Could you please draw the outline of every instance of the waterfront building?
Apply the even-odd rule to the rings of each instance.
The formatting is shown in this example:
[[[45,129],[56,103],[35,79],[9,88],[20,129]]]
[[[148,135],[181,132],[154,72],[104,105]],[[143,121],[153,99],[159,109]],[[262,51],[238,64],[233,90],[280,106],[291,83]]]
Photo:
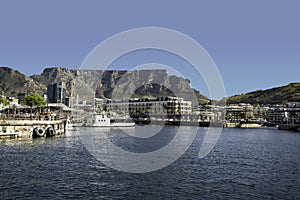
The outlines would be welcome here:
[[[253,106],[249,104],[241,103],[239,104],[232,104],[225,107],[226,111],[226,118],[231,121],[238,121],[244,119],[249,119],[254,117],[254,106]]]
[[[194,110],[194,114],[198,115],[199,116],[199,120],[204,121],[221,121],[223,120],[223,116],[225,115],[224,111],[224,107],[219,106],[215,105],[201,105],[196,109]]]
[[[128,100],[107,100],[105,103],[105,110],[107,111],[111,111],[124,114],[128,114],[128,113],[132,115],[147,114],[151,113],[152,114],[166,114],[164,113],[171,114],[190,114],[192,110],[192,103],[191,101],[187,101],[182,98],[176,97],[159,97],[157,98],[135,98]]]
[[[299,117],[300,109],[300,103],[298,102],[288,102],[287,104],[283,105],[274,105],[266,108],[266,119],[269,123],[278,125],[281,124],[289,124],[300,123],[300,115]]]
[[[269,123],[274,124],[278,124],[276,125],[283,123],[284,119],[287,118],[288,115],[285,108],[284,107],[274,106],[276,107],[267,108],[266,113],[266,119]]]
[[[266,107],[261,106],[257,105],[259,106],[255,106],[253,112],[254,117],[258,119],[266,119],[266,111],[267,111]]]
[[[66,88],[64,82],[59,82],[47,86],[47,94],[48,102],[46,103],[61,103],[66,104]]]
[[[182,98],[178,97],[159,97],[157,98],[149,98],[133,99],[129,101],[130,105],[129,110],[130,113],[148,113],[161,114],[165,113],[173,115],[178,114],[190,114],[192,110],[192,103],[191,101],[187,101]]]

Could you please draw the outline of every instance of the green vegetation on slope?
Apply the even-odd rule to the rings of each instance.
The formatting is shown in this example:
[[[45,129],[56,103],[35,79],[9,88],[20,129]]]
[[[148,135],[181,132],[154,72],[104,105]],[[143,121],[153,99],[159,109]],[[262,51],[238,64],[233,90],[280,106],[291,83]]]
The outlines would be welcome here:
[[[300,82],[296,82],[298,83],[291,83],[285,86],[278,87],[270,89],[264,90],[259,90],[252,92],[233,96],[226,99],[227,103],[237,103],[244,102],[242,103],[261,104],[279,104],[287,102],[293,102],[300,101]]]

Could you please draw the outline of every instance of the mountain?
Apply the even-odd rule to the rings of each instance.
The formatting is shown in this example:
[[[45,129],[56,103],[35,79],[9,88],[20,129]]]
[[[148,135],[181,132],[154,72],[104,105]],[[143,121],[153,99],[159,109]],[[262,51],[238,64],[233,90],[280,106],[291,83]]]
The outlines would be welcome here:
[[[6,67],[0,67],[0,94],[17,97],[17,93],[27,93],[34,92],[40,94],[46,93],[47,85],[62,81],[66,83],[68,96],[74,92],[82,96],[95,95],[99,98],[104,98],[123,99],[137,97],[146,97],[175,96],[182,97],[189,101],[195,98],[201,103],[206,103],[208,99],[190,86],[189,80],[172,75],[168,75],[166,70],[140,70],[136,71],[116,70],[75,70],[59,67],[47,68],[40,74],[29,77],[16,70]],[[227,103],[234,103],[269,104],[278,104],[286,102],[300,101],[300,81],[283,86],[265,90],[259,90],[226,98]]]
[[[161,70],[157,69],[153,70],[139,70],[135,71],[117,70],[74,70],[58,67],[53,68],[47,68],[39,75],[34,75],[30,77],[36,81],[45,85],[45,86],[51,83],[63,81],[63,82],[67,83],[68,93],[70,94],[74,92],[79,95],[79,100],[83,100],[83,97],[94,95],[99,98],[126,99],[136,97],[148,97],[171,96],[175,96],[182,97],[188,100],[193,100],[193,96],[202,103],[208,101],[207,97],[201,95],[199,91],[194,90],[190,85],[189,80],[179,77],[171,75],[168,75],[166,70]]]
[[[0,67],[0,94],[4,94],[8,96],[13,96],[17,97],[18,92],[19,93],[27,93],[35,92],[41,94],[43,94],[46,89],[46,86],[21,73],[20,72],[7,67]]]
[[[259,90],[248,93],[236,95],[228,98],[226,99],[227,103],[238,103],[240,102],[254,104],[279,104],[287,102],[293,102],[300,101],[300,82],[295,82],[297,83],[291,83],[285,86],[277,87],[271,89],[263,90]]]
[[[29,77],[17,71],[7,67],[0,67],[0,94],[4,94],[8,96],[13,96],[17,97],[17,93],[28,93],[33,92],[41,94],[45,93],[48,85],[57,82],[62,82],[66,83],[67,91],[67,95],[79,96],[79,98],[94,95],[99,98],[103,98],[124,99],[136,97],[148,97],[171,96],[176,96],[185,98],[187,100],[194,100],[196,99],[202,103],[207,101],[208,99],[190,86],[189,80],[179,77],[171,75],[168,75],[166,70],[161,70],[157,69],[153,70],[140,70],[136,71],[114,70],[75,70],[59,67],[47,68],[40,74]]]

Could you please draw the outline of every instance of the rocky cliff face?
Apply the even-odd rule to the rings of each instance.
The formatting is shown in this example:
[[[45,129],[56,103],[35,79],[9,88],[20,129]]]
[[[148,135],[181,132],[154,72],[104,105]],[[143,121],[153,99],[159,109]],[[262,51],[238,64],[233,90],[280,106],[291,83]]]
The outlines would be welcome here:
[[[18,92],[19,93],[31,93],[33,92],[38,93],[42,93],[46,90],[46,86],[44,84],[40,83],[29,77],[24,75],[17,71],[7,67],[0,67],[0,94],[2,95],[13,96],[17,97]]]
[[[148,96],[146,97],[175,96],[182,97],[190,100],[196,96],[197,99],[208,100],[197,91],[195,91],[190,85],[189,80],[179,77],[167,75],[166,70],[141,70],[135,71],[113,70],[74,70],[58,67],[45,69],[42,74],[29,77],[9,68],[2,67],[0,70],[0,92],[2,91],[7,95],[17,96],[17,93],[22,92],[36,92],[41,94],[45,92],[48,85],[53,83],[62,81],[66,83],[68,94],[75,96],[79,95],[79,98],[86,96],[96,95],[96,97],[102,98],[125,99],[135,97]]]
[[[189,80],[179,77],[167,75],[166,70],[141,70],[135,71],[113,70],[72,70],[64,68],[46,68],[41,75],[36,75],[32,76],[33,79],[46,85],[55,82],[62,81],[67,83],[69,94],[74,93],[75,95],[79,94],[79,98],[94,95],[99,98],[127,99],[128,98],[145,96],[149,97],[168,96],[174,96],[183,97],[186,99],[191,99],[194,94],[196,99],[206,100],[208,99],[196,91],[190,86]]]

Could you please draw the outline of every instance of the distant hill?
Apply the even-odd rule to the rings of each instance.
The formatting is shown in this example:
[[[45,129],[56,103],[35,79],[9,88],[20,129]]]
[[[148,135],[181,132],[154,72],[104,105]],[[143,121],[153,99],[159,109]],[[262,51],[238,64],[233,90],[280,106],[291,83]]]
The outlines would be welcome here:
[[[111,98],[114,93],[121,95],[120,98],[122,98],[122,94],[131,94],[131,97],[148,97],[171,96],[175,94],[180,97],[191,100],[191,93],[195,94],[199,102],[207,102],[208,98],[204,96],[198,91],[191,88],[189,80],[179,77],[171,75],[168,75],[166,70],[161,70],[157,69],[153,70],[140,70],[136,71],[114,70],[75,70],[59,67],[47,68],[40,74],[29,77],[15,70],[5,67],[0,67],[0,92],[9,95],[16,96],[20,92],[35,92],[42,94],[46,91],[47,85],[61,81],[65,82],[69,93],[69,95],[74,88],[73,87],[75,84],[82,94],[96,91],[96,97],[101,98]]]
[[[29,93],[33,92],[41,94],[43,94],[46,89],[46,86],[21,73],[20,72],[7,67],[0,67],[0,94],[4,94],[8,96],[14,96],[16,97],[18,93]]]
[[[252,92],[233,96],[226,99],[228,104],[229,103],[239,103],[239,102],[255,104],[279,104],[287,102],[293,102],[300,101],[300,82],[295,82],[297,83],[291,83],[285,86],[278,87],[270,89],[264,90],[259,90]]]

